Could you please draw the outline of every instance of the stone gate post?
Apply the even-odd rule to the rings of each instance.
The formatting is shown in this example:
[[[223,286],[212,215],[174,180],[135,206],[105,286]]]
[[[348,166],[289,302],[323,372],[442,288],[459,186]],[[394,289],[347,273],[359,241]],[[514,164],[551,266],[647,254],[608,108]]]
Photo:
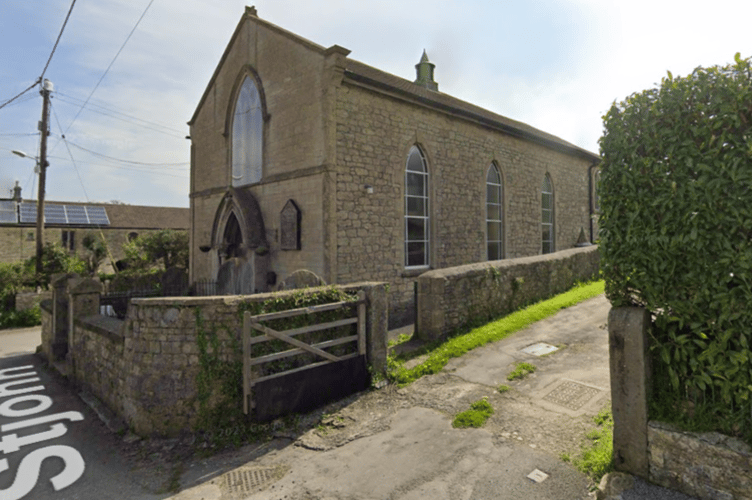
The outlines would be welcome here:
[[[99,314],[100,306],[100,296],[102,292],[102,285],[99,279],[89,278],[75,278],[68,281],[67,293],[68,297],[68,353],[66,357],[69,374],[75,374],[76,335],[75,334],[75,321],[80,318],[97,315]]]
[[[68,349],[68,301],[67,286],[70,279],[77,278],[79,275],[72,273],[52,274],[50,285],[52,289],[52,310],[51,331],[49,337],[43,333],[43,350],[49,359],[48,362],[52,362],[65,359]]]
[[[650,315],[646,309],[638,307],[611,308],[608,320],[612,408],[614,424],[613,441],[614,464],[617,470],[631,473],[647,479],[649,471],[648,462],[648,402],[650,387],[650,375],[647,328],[650,323]]]

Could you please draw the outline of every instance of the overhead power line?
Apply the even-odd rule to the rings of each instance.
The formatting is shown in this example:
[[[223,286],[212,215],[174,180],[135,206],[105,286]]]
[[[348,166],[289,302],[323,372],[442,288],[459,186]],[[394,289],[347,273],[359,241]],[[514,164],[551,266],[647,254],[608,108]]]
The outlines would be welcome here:
[[[189,165],[189,162],[182,162],[170,163],[166,162],[154,163],[121,159],[102,154],[83,147],[67,140],[66,143],[96,156],[106,159],[123,163],[136,165],[156,167],[183,166]],[[64,135],[62,140],[65,140]]]
[[[68,21],[72,12],[74,6],[77,0],[72,0],[71,5],[65,19],[50,55],[45,65],[41,75],[38,82],[42,82],[45,74],[49,66],[53,56],[59,43]]]
[[[124,122],[133,124],[150,130],[181,139],[185,136],[184,132],[158,123],[142,119],[101,105],[89,103],[88,106],[89,110]],[[83,101],[56,91],[58,101],[82,108]]]
[[[41,82],[41,78],[40,78],[27,88],[23,91],[17,95],[5,101],[4,103],[0,104],[0,109],[8,105],[32,89]]]
[[[128,35],[118,51],[100,78],[71,122],[70,122],[62,135],[68,132],[68,131],[86,106],[93,95],[109,71],[128,42],[154,1],[155,0],[150,0],[150,1],[131,31]]]
[[[33,84],[17,95],[0,104],[0,109],[8,105],[29,91],[42,82],[45,74],[51,62],[53,56],[59,43],[63,33],[71,14],[76,1],[77,0],[72,0],[72,2],[61,29],[48,59],[40,76]]]

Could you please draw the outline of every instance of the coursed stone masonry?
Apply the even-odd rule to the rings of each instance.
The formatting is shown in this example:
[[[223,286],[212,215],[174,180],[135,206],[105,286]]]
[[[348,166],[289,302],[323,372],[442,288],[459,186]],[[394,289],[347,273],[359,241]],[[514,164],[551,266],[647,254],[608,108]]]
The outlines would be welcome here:
[[[599,268],[599,252],[596,246],[566,250],[547,255],[473,264],[426,272],[418,277],[417,335],[422,339],[431,340],[443,336],[477,318],[491,318],[513,311],[522,305],[544,299],[567,290],[578,281],[587,281],[597,277]]]
[[[205,328],[216,331],[219,339],[219,358],[228,361],[238,359],[239,353],[233,348],[240,340],[241,317],[238,311],[241,303],[260,302],[295,292],[283,291],[270,294],[258,294],[247,296],[132,299],[124,321],[92,314],[87,301],[73,298],[73,325],[67,357],[67,373],[74,381],[83,385],[107,405],[137,433],[143,435],[171,435],[190,430],[195,426],[198,410],[196,378],[199,372],[197,313],[201,316]],[[364,290],[368,301],[367,318],[367,360],[376,371],[383,371],[386,359],[387,308],[384,284],[369,282],[337,287],[346,291]],[[51,346],[46,345],[55,338],[51,319],[53,314],[44,307],[43,312],[42,353],[51,361]],[[75,290],[88,292],[94,287],[94,283],[82,283],[74,279]],[[84,315],[76,314],[76,304],[89,311]]]

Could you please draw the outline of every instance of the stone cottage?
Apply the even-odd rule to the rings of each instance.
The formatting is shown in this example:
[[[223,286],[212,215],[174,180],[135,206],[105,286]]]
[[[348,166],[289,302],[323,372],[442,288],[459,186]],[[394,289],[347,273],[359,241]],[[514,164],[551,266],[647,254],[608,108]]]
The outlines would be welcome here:
[[[390,324],[410,322],[416,277],[427,270],[483,261],[528,256],[571,248],[593,237],[594,192],[592,187],[598,156],[550,134],[439,92],[432,65],[425,52],[417,65],[417,79],[412,82],[350,59],[350,51],[337,45],[325,48],[259,18],[255,8],[247,7],[191,119],[190,268],[191,280],[217,280],[223,293],[251,293],[272,290],[295,270],[308,269],[330,284],[374,280],[390,283]]]
[[[189,230],[189,212],[188,208],[147,206],[105,203],[72,203],[47,200],[45,208],[44,241],[48,243],[58,243],[72,254],[84,257],[87,252],[82,243],[88,234],[105,240],[112,260],[117,261],[126,257],[122,246],[138,236],[166,229],[183,232]],[[36,252],[36,222],[37,200],[24,200],[21,195],[21,188],[16,184],[13,198],[0,200],[0,262],[18,262],[34,256]],[[100,270],[104,272],[113,272],[110,256],[102,264]]]

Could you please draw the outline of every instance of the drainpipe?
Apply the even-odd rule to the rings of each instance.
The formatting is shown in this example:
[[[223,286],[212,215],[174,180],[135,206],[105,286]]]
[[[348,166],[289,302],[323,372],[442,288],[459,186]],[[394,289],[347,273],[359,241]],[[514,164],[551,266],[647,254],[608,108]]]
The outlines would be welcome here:
[[[594,161],[588,169],[588,182],[589,218],[589,222],[590,242],[594,244],[594,230],[593,217],[595,213],[594,206],[594,189],[593,174],[594,170],[598,165],[599,161]]]

